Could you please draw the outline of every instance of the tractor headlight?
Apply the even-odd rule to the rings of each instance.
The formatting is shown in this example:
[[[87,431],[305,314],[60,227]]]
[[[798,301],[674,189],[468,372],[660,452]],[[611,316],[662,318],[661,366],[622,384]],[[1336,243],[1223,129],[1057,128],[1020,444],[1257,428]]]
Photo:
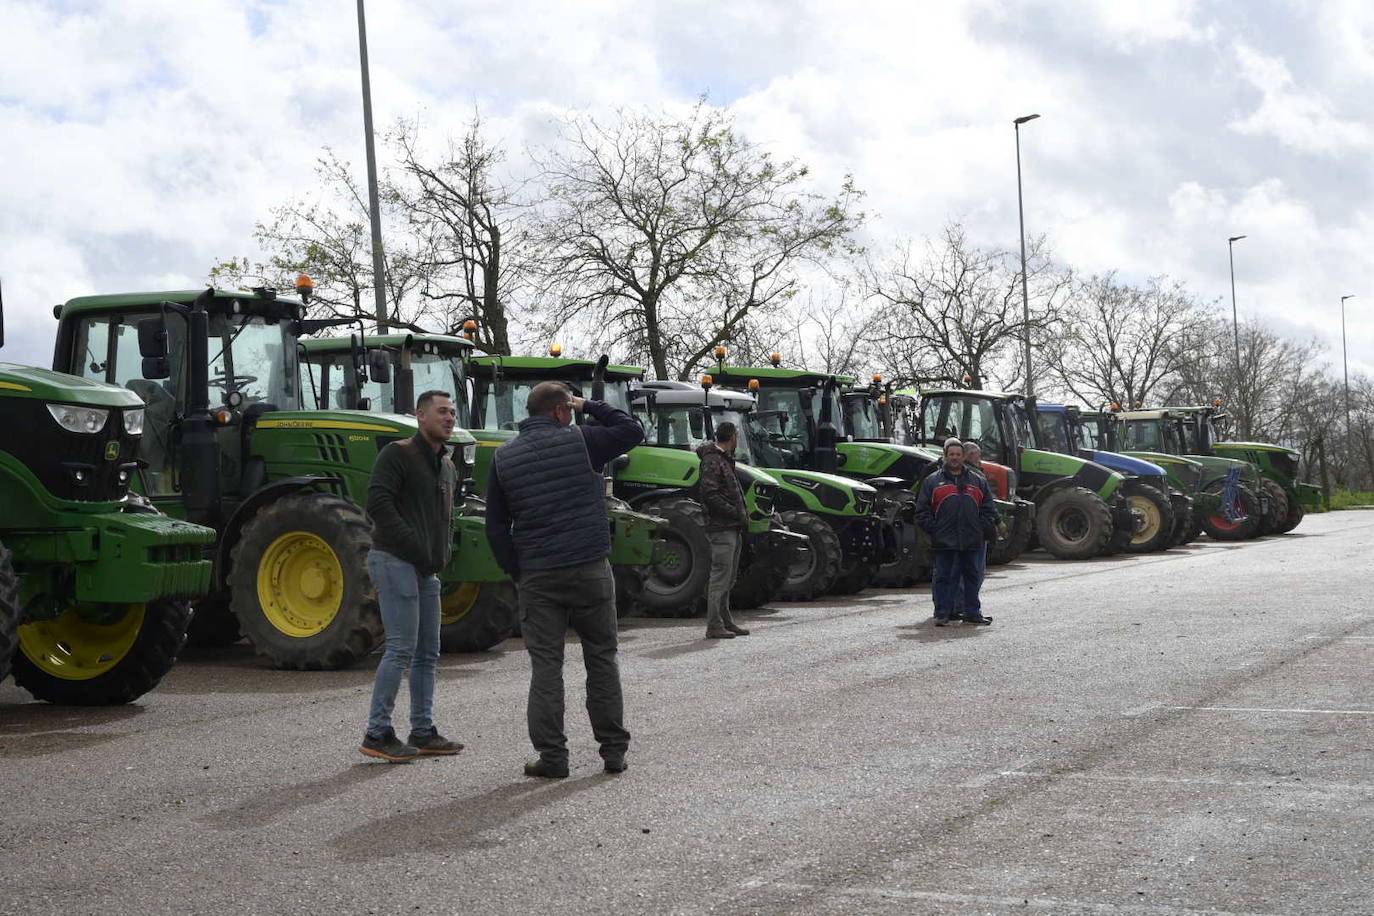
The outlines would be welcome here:
[[[122,416],[124,429],[128,435],[141,435],[144,428],[144,412],[143,407],[124,411]]]
[[[76,433],[94,434],[100,432],[105,426],[109,413],[107,409],[84,407],[60,404],[48,404],[48,410],[53,417],[63,428]]]

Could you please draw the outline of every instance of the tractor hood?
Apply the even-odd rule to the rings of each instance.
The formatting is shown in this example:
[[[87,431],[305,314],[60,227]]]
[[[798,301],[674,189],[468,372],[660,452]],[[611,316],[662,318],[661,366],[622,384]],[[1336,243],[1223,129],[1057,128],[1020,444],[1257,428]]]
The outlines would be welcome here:
[[[880,442],[840,442],[836,443],[838,466],[847,474],[876,477],[881,476],[897,477],[911,482],[923,476],[940,456],[939,450]]]
[[[40,368],[0,362],[0,396],[33,399],[51,402],[87,406],[125,408],[141,408],[145,403],[134,392],[122,387]]]
[[[1299,452],[1293,449],[1271,443],[1227,441],[1214,443],[1213,448],[1216,452],[1238,451],[1265,451],[1285,454],[1296,460],[1301,457]]]
[[[1096,450],[1086,451],[1087,458],[1097,463],[1129,476],[1148,477],[1156,477],[1165,476],[1165,469],[1158,464],[1136,457],[1120,453]]]
[[[289,429],[409,437],[415,435],[419,428],[415,418],[407,415],[374,413],[348,410],[324,410],[320,411],[276,412],[264,413],[256,423],[259,430]],[[467,445],[475,443],[473,435],[465,429],[456,427],[448,440],[451,445]]]

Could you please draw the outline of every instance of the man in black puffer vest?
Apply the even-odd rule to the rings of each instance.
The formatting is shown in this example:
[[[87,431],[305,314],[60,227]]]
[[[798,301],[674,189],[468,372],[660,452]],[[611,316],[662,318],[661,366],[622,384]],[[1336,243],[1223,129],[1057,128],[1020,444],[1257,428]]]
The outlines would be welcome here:
[[[520,423],[518,436],[495,451],[487,491],[486,529],[496,559],[517,584],[522,632],[531,661],[531,682],[527,710],[530,738],[540,758],[525,764],[526,775],[557,778],[568,776],[568,752],[564,726],[563,654],[566,631],[570,624],[580,637],[587,674],[587,709],[607,772],[623,772],[630,735],[623,725],[623,701],[617,661],[617,619],[613,578],[608,558],[611,546],[602,466],[644,440],[642,425],[628,414],[603,402],[576,397],[561,382],[544,382],[533,387],[526,403],[530,416]],[[570,426],[576,411],[585,411],[600,426]]]

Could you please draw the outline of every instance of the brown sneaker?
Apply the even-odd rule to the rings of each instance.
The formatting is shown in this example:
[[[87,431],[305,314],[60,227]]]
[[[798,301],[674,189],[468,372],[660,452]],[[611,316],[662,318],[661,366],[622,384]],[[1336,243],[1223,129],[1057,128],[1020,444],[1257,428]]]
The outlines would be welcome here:
[[[420,755],[455,755],[465,748],[463,744],[446,739],[436,731],[425,735],[412,732],[407,740],[407,744],[415,747]]]
[[[706,638],[711,639],[734,639],[736,634],[730,630],[725,628],[708,628],[706,634]]]
[[[747,629],[734,624],[729,624],[725,628],[737,636],[748,636],[751,632]]]

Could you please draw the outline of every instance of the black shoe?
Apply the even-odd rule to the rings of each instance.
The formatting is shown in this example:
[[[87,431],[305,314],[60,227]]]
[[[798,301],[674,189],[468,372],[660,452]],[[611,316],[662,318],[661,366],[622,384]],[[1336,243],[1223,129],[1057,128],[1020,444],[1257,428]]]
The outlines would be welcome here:
[[[524,765],[524,772],[526,776],[556,779],[566,778],[570,773],[566,763],[557,763],[540,758],[536,760],[527,761]]]
[[[751,632],[747,629],[734,624],[728,624],[725,628],[737,636],[748,636]]]
[[[628,767],[625,756],[607,757],[604,762],[604,769],[606,773],[613,774],[623,773]]]
[[[943,627],[948,625],[950,618],[946,615],[938,614],[934,616],[934,625],[937,627]]]
[[[992,625],[993,618],[981,615],[973,616],[966,615],[961,618],[964,623],[976,625]]]
[[[708,628],[706,634],[706,638],[711,639],[734,639],[736,634],[730,630],[725,628]]]
[[[455,755],[464,749],[464,744],[446,739],[436,731],[427,734],[420,734],[412,732],[407,739],[407,743],[415,747],[421,755]]]
[[[386,760],[392,763],[409,763],[419,755],[419,750],[410,744],[400,742],[393,728],[387,728],[380,736],[376,737],[365,735],[360,750],[362,754]]]

